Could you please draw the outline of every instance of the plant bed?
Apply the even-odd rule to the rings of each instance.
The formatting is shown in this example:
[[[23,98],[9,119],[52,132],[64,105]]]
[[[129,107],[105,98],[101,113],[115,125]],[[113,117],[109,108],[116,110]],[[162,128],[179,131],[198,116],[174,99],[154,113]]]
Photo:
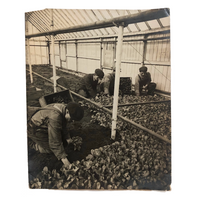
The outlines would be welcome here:
[[[30,183],[29,181],[30,188],[65,189],[94,189],[98,190],[102,189],[109,190],[121,189],[126,190],[138,189],[161,190],[170,190],[171,180],[171,146],[161,141],[157,138],[139,129],[128,123],[118,120],[117,125],[117,136],[116,141],[110,140],[111,130],[110,131],[111,121],[111,115],[103,111],[84,101],[81,102],[85,110],[85,117],[79,122],[72,124],[68,127],[71,137],[80,136],[83,142],[80,151],[73,151],[66,146],[66,151],[69,155],[69,159],[72,164],[70,169],[66,169],[62,167],[62,163],[52,154],[46,155],[33,152],[28,156],[29,165]],[[141,118],[146,116],[145,111],[151,113],[149,109],[153,106],[151,116],[155,116],[157,111],[154,110],[160,110],[161,113],[166,112],[170,116],[170,104],[164,104],[159,107],[159,104],[148,104],[143,108],[139,106],[131,106],[118,108],[121,115],[125,116],[130,119],[139,118],[135,121],[143,123]],[[119,103],[128,103],[146,101],[155,101],[164,100],[165,98],[159,95],[143,97],[138,97],[130,95],[125,95],[119,97]],[[95,101],[103,105],[112,105],[113,101],[113,97],[103,97],[99,96]],[[39,77],[34,84],[42,86],[45,94],[47,92],[44,87],[40,82]],[[73,81],[80,78],[67,74],[70,83],[70,77],[73,77]],[[42,69],[45,73],[45,75],[51,77],[44,71],[48,69]],[[74,98],[76,102],[81,100],[77,98]],[[165,131],[170,135],[169,131]],[[75,86],[70,87],[75,88]]]

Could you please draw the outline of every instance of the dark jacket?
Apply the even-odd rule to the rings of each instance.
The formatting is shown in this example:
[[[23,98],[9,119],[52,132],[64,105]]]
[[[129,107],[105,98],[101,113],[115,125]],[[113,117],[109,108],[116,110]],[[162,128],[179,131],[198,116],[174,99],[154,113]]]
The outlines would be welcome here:
[[[79,90],[83,90],[91,97],[95,97],[97,92],[97,87],[98,83],[97,79],[95,82],[93,79],[93,75],[95,74],[88,74],[86,75],[82,78],[80,84],[82,85],[79,88]]]
[[[151,76],[149,72],[148,71],[144,77],[142,77],[138,74],[135,79],[135,93],[138,97],[140,94],[143,86],[148,85],[151,81]]]
[[[50,149],[55,155],[59,160],[63,158],[66,158],[67,154],[65,152],[63,143],[63,139],[64,135],[68,136],[66,127],[67,123],[65,119],[66,109],[66,104],[57,103],[55,104],[51,104],[46,106],[42,109],[38,111],[31,117],[31,121],[36,125],[35,132],[31,134],[31,133],[28,132],[28,136],[35,142],[42,146],[43,148]]]

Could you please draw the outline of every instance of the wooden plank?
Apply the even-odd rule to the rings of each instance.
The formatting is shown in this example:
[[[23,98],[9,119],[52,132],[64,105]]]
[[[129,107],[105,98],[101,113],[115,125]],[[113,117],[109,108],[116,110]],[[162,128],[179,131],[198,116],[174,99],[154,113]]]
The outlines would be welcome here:
[[[156,41],[155,42],[153,53],[153,56],[152,61],[158,61],[156,59],[158,50],[159,42],[158,40]]]
[[[153,40],[152,43],[153,41],[152,46],[151,59],[151,61],[154,61],[154,56],[153,58],[155,50],[155,46],[157,41]],[[157,36],[153,35],[150,37],[154,38]]]
[[[167,40],[167,44],[166,51],[165,61],[170,61],[170,40]]]
[[[159,66],[158,70],[159,68],[159,74],[158,81],[159,87],[158,87],[161,91],[162,89],[161,90],[162,86],[162,83],[164,80],[163,67],[164,66]]]
[[[151,67],[151,71],[147,70],[151,73],[151,78],[153,81],[153,82],[157,83],[156,72],[155,66],[153,64]],[[149,66],[148,67],[149,69]]]
[[[167,75],[167,68],[169,67],[163,66],[163,78],[161,86],[161,90],[164,91],[165,91],[166,80],[168,79],[166,79]]]
[[[139,42],[136,42],[136,60],[140,60],[141,62],[141,55],[139,53]]]
[[[158,40],[159,42],[158,51],[156,59],[156,61],[160,61],[161,56],[162,52],[162,48],[163,42],[162,40]]]
[[[166,87],[166,91],[171,92],[171,80],[170,82],[171,78],[171,67],[168,68],[167,78]]]
[[[134,58],[133,56],[134,60],[137,60],[137,53],[136,49],[138,49],[136,47],[137,45],[135,41],[132,46],[134,50]]]
[[[133,49],[130,42],[127,42],[127,43],[123,43],[123,46],[125,46],[125,48],[127,48],[127,59],[126,60],[131,61],[133,59],[132,53],[133,53]],[[123,58],[122,60],[124,60]],[[126,46],[125,45],[126,45]]]
[[[165,61],[166,52],[167,48],[167,40],[163,40],[162,43],[163,43],[162,46],[160,58],[160,61]]]

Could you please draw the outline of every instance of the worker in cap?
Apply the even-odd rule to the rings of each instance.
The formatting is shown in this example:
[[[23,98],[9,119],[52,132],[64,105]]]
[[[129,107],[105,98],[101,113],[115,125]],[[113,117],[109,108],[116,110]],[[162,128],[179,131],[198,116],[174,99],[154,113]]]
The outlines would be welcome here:
[[[143,90],[145,91],[144,94],[150,95],[154,95],[154,92],[156,87],[156,83],[151,82],[151,75],[148,71],[147,73],[147,67],[145,66],[143,66],[139,68],[139,72],[141,72],[136,76],[135,81],[135,92],[136,96],[140,96],[141,95]]]
[[[62,161],[65,167],[69,167],[70,163],[67,157],[64,146],[72,142],[69,132],[67,130],[67,124],[73,121],[79,121],[83,118],[84,114],[84,110],[79,104],[74,102],[67,103],[69,104],[58,103],[50,104],[44,107],[40,108],[32,115],[28,121],[27,125],[28,139],[28,143],[29,147],[41,153],[54,153],[58,160]]]
[[[80,86],[78,90],[78,93],[83,96],[87,98],[95,98],[97,94],[97,87],[101,82],[104,76],[104,72],[100,69],[96,69],[94,73],[92,74],[87,74],[81,79]]]

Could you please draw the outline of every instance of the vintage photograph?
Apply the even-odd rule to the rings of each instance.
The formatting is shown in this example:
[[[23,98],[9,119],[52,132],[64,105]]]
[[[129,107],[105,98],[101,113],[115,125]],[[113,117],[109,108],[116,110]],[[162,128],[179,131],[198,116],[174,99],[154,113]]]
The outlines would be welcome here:
[[[103,9],[47,9],[25,12],[25,17],[26,79],[27,121],[28,183],[30,189],[78,190],[147,190],[171,191],[171,90],[170,27],[170,8],[165,8],[140,10],[131,8],[130,10]]]

